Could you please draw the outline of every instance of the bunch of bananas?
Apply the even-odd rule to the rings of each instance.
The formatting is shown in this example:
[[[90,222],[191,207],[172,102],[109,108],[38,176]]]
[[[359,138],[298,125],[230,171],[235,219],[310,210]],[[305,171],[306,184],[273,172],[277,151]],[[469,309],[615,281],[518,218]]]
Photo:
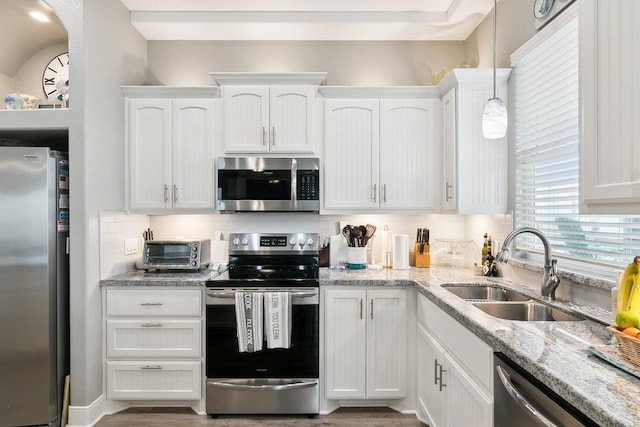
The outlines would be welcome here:
[[[640,322],[640,276],[639,272],[640,260],[640,256],[636,256],[633,262],[627,265],[619,280],[618,287],[616,325],[622,329],[628,327],[638,327]]]

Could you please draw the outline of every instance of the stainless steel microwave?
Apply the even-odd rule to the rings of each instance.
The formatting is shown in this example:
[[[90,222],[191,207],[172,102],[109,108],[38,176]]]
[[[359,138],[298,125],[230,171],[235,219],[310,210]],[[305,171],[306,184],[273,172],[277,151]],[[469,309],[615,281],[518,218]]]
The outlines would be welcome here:
[[[138,269],[153,270],[198,270],[208,266],[211,262],[210,239],[202,240],[148,240],[144,242],[144,247],[142,257],[138,265]]]
[[[255,211],[291,212],[295,211],[308,212],[318,212],[320,208],[320,192],[319,159],[315,158],[236,157],[219,157],[216,163],[217,189],[217,210],[230,212]]]

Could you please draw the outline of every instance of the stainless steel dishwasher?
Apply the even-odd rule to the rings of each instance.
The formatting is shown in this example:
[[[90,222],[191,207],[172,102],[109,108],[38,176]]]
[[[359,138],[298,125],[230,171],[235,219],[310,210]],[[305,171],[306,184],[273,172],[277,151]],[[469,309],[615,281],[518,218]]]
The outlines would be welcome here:
[[[550,427],[569,427],[580,426],[597,427],[598,425],[546,387],[501,353],[495,353],[494,358],[494,427],[537,427],[541,426]]]

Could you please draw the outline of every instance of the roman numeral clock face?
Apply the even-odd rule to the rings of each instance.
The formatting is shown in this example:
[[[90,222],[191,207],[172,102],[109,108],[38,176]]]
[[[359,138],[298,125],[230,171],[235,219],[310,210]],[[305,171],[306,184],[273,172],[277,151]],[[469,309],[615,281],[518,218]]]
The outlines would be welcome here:
[[[69,53],[67,52],[57,56],[51,60],[45,68],[43,73],[42,82],[43,91],[47,98],[55,96],[65,91],[59,91],[62,85],[67,86],[68,88],[69,76]]]

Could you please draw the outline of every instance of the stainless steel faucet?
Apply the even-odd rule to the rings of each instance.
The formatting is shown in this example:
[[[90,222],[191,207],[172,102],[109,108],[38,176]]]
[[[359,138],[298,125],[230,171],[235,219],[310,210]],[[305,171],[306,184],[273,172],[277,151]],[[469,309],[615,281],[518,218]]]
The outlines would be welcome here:
[[[544,270],[543,281],[541,289],[542,297],[556,300],[555,294],[556,288],[559,286],[560,280],[557,275],[557,260],[551,257],[551,247],[550,243],[544,234],[540,230],[530,227],[523,227],[515,229],[506,236],[501,249],[496,259],[499,262],[508,263],[509,249],[511,243],[515,237],[523,233],[531,233],[537,236],[542,241],[544,248]]]

